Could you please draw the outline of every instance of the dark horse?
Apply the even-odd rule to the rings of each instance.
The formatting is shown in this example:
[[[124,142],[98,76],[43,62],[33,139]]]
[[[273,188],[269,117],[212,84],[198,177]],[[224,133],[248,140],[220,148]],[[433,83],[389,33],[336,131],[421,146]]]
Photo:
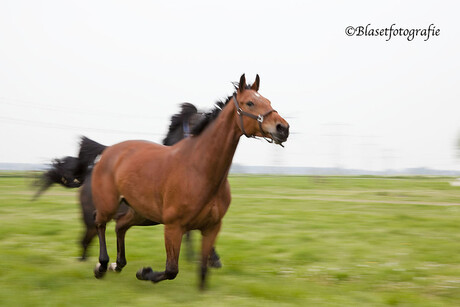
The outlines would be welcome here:
[[[96,212],[95,220],[100,244],[99,262],[94,270],[95,278],[101,278],[108,269],[109,257],[107,252],[105,236],[106,223],[116,216],[121,200],[125,200],[131,207],[134,214],[164,225],[164,235],[167,259],[165,271],[153,271],[149,266],[139,270],[136,275],[138,279],[151,281],[155,283],[167,279],[174,279],[178,273],[178,259],[183,234],[190,230],[199,229],[202,235],[200,282],[200,288],[204,289],[207,272],[208,261],[224,216],[230,204],[231,199],[228,175],[232,160],[241,136],[253,137],[258,136],[279,144],[287,140],[289,133],[289,125],[271,106],[270,101],[259,94],[259,75],[252,86],[247,86],[243,74],[233,95],[227,98],[224,107],[203,120],[191,131],[192,137],[186,138],[172,146],[165,146],[145,141],[126,141],[100,150],[101,158],[94,168],[92,176],[92,194]],[[126,215],[117,220],[117,251],[116,270],[121,270],[126,263],[124,248],[125,223],[131,219]],[[95,147],[82,148],[82,159],[98,152]]]
[[[44,173],[39,180],[40,188],[33,198],[38,198],[41,194],[53,184],[57,183],[69,188],[76,188],[81,187],[79,197],[82,210],[82,215],[86,230],[81,240],[82,250],[81,260],[85,260],[87,256],[87,251],[92,239],[97,235],[96,225],[94,220],[95,208],[92,200],[91,185],[91,178],[94,161],[93,157],[98,155],[100,150],[104,150],[106,146],[97,143],[87,138],[82,137],[81,148],[93,148],[98,154],[84,153],[80,153],[78,157],[72,157],[68,156],[63,158],[54,160],[51,169]],[[173,145],[185,137],[190,136],[190,132],[197,124],[201,120],[211,114],[209,113],[199,113],[195,106],[189,103],[183,103],[181,106],[181,112],[172,116],[170,126],[167,135],[163,141],[163,145]],[[157,225],[157,223],[133,214],[132,210],[124,199],[122,200],[117,213],[113,219],[117,220],[126,214],[133,219],[125,225],[126,231],[132,226],[144,226]],[[217,268],[222,267],[218,256],[214,249],[209,259],[209,266]],[[187,233],[186,241],[188,246],[187,253],[187,258],[192,260],[193,254],[193,249],[191,245],[190,232]]]

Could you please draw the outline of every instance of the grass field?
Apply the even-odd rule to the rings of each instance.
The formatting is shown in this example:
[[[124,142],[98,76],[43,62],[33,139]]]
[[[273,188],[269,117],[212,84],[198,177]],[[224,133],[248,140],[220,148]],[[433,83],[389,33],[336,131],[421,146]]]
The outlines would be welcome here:
[[[207,292],[198,291],[197,263],[187,262],[182,253],[180,261],[180,272],[175,280],[154,284],[137,280],[134,273],[145,265],[163,271],[165,260],[162,226],[131,228],[126,237],[128,264],[122,273],[108,273],[102,281],[93,278],[93,268],[97,261],[97,240],[92,244],[89,261],[80,263],[76,258],[80,253],[78,242],[83,231],[76,191],[57,187],[52,188],[36,202],[31,202],[31,178],[4,173],[0,178],[0,306],[142,306],[146,305],[169,306],[364,306],[460,306],[460,188],[448,185],[453,178],[425,177],[376,178],[372,177],[288,177],[234,176],[230,177],[233,199],[218,240],[217,249],[221,256],[224,268],[211,271]],[[109,254],[115,261],[116,243],[112,223],[107,227]],[[194,233],[195,245],[198,248],[198,233]]]

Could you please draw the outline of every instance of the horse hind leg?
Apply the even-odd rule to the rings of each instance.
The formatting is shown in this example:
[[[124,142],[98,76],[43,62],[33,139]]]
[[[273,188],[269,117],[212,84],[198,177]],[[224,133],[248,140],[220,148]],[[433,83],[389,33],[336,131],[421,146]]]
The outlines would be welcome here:
[[[105,236],[106,228],[106,223],[110,221],[117,211],[118,205],[117,193],[110,193],[111,189],[110,190],[110,186],[105,185],[101,185],[101,188],[97,190],[93,188],[93,199],[96,209],[95,225],[96,225],[99,241],[99,262],[96,266],[94,270],[95,277],[99,279],[103,277],[108,269],[109,257],[107,251],[106,240]]]
[[[91,176],[86,176],[85,183],[82,187],[80,191],[80,204],[82,209],[82,213],[83,221],[85,225],[86,229],[85,233],[81,241],[82,249],[82,255],[80,259],[83,261],[86,260],[88,248],[93,239],[97,234],[97,228],[95,222],[95,208],[92,200],[91,191]]]
[[[187,231],[185,235],[186,251],[186,257],[187,261],[193,261],[195,257],[194,254],[193,246],[193,242],[191,236],[191,231]],[[217,269],[222,267],[222,263],[218,254],[213,246],[208,260],[208,266],[212,268],[217,268]]]
[[[195,258],[193,247],[193,243],[191,235],[191,231],[187,231],[185,235],[186,253],[185,251],[187,261],[193,261]]]
[[[105,235],[106,227],[106,223],[98,223],[97,225],[97,229],[99,240],[100,249],[99,254],[99,262],[96,266],[94,270],[95,277],[99,279],[103,277],[105,274],[107,270],[107,266],[109,261],[109,257],[107,251]]]
[[[87,258],[88,252],[88,248],[93,239],[97,234],[97,229],[95,226],[91,227],[86,226],[88,227],[87,228],[83,237],[81,241],[82,250],[82,254],[80,259],[81,261],[85,261]]]
[[[117,238],[117,258],[116,263],[112,263],[109,268],[109,270],[120,272],[126,266],[127,262],[125,254],[125,236],[127,231],[133,226],[137,225],[141,225],[146,219],[139,215],[132,209],[130,207],[126,212],[117,218],[115,230]]]
[[[222,263],[218,254],[217,253],[214,246],[212,248],[208,261],[208,266],[212,268],[217,268],[217,269],[222,267]]]

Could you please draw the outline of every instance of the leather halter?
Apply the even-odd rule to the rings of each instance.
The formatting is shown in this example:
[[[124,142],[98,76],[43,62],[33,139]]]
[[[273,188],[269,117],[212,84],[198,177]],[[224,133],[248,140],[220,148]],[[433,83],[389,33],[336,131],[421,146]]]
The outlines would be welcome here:
[[[184,119],[183,124],[183,132],[184,138],[186,138],[190,136],[191,136],[191,132],[190,128],[189,121],[185,121]]]
[[[264,118],[273,112],[277,112],[276,110],[272,109],[267,112],[264,114],[255,115],[244,111],[240,107],[236,97],[236,93],[234,94],[233,95],[233,100],[237,110],[237,114],[239,115],[240,121],[240,127],[244,135],[248,138],[252,137],[254,138],[257,136],[253,135],[248,135],[245,130],[244,127],[243,116],[246,116],[251,118],[255,120],[257,120],[262,136],[267,142],[271,143],[275,142],[273,140],[268,138],[268,134],[263,131],[262,125]]]

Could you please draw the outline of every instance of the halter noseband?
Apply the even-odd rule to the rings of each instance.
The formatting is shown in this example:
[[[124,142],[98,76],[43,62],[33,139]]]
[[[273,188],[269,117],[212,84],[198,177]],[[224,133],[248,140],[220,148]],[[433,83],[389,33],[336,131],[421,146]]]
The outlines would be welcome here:
[[[238,103],[236,96],[236,92],[233,96],[234,103],[236,107],[240,120],[240,126],[243,133],[247,138],[254,137],[254,138],[257,136],[253,135],[248,135],[244,129],[243,116],[246,116],[251,118],[257,120],[262,136],[267,142],[272,143],[274,142],[273,139],[266,138],[269,136],[263,131],[262,124],[264,120],[264,118],[273,112],[277,112],[276,110],[272,109],[262,115],[260,114],[256,116],[256,115],[246,112],[242,110]]]

